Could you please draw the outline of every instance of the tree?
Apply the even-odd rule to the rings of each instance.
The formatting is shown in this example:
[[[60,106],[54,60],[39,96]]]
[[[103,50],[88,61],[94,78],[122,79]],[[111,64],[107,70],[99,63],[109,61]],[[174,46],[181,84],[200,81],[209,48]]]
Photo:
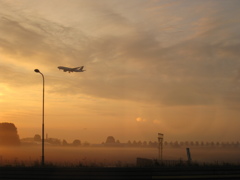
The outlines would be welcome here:
[[[142,141],[138,141],[137,144],[138,146],[142,146]]]
[[[20,145],[20,141],[19,136],[17,132],[17,129],[13,123],[9,123],[5,122],[4,123],[0,123],[0,145]]]
[[[137,143],[135,139],[132,144],[133,146],[137,146]]]
[[[129,140],[128,139],[127,145],[130,146],[132,145],[131,141]]]
[[[115,138],[112,136],[108,136],[106,140],[106,143],[111,143],[109,144],[115,143]]]
[[[38,134],[37,133],[34,137],[34,141],[36,141],[40,142],[41,140],[41,136]]]
[[[179,141],[175,141],[173,144],[173,147],[177,148],[175,147],[180,147],[179,143],[177,142]]]
[[[64,139],[62,143],[63,146],[67,146],[68,144],[66,140]]]
[[[75,146],[80,146],[81,145],[81,141],[77,139],[73,141],[72,145]]]

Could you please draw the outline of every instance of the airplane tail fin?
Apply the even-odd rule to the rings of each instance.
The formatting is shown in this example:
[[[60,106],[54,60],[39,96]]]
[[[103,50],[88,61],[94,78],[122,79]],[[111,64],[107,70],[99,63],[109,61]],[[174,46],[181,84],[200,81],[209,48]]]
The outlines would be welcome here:
[[[83,70],[84,66],[82,66],[78,69],[80,70]]]

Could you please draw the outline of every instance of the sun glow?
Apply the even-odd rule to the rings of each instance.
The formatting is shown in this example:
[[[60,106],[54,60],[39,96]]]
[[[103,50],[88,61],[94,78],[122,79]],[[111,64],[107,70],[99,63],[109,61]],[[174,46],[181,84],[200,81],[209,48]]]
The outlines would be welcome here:
[[[3,100],[3,96],[4,97],[7,90],[7,88],[4,84],[0,84],[0,102],[4,101]]]

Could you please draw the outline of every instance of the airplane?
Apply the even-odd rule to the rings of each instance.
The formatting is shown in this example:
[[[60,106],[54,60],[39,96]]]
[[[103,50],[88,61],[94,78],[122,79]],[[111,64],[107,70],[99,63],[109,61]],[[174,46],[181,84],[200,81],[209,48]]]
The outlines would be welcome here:
[[[68,72],[70,73],[71,72],[83,72],[87,70],[83,70],[84,66],[72,68],[62,66],[58,66],[58,69],[61,70],[61,69],[65,72],[69,71]]]

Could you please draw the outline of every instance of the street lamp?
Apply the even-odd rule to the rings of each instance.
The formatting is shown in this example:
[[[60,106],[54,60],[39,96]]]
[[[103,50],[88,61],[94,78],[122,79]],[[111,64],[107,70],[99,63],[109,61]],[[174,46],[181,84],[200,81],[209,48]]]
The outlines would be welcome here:
[[[40,73],[42,75],[43,81],[43,95],[42,110],[42,165],[44,165],[44,75],[37,69],[33,70],[37,73]]]

